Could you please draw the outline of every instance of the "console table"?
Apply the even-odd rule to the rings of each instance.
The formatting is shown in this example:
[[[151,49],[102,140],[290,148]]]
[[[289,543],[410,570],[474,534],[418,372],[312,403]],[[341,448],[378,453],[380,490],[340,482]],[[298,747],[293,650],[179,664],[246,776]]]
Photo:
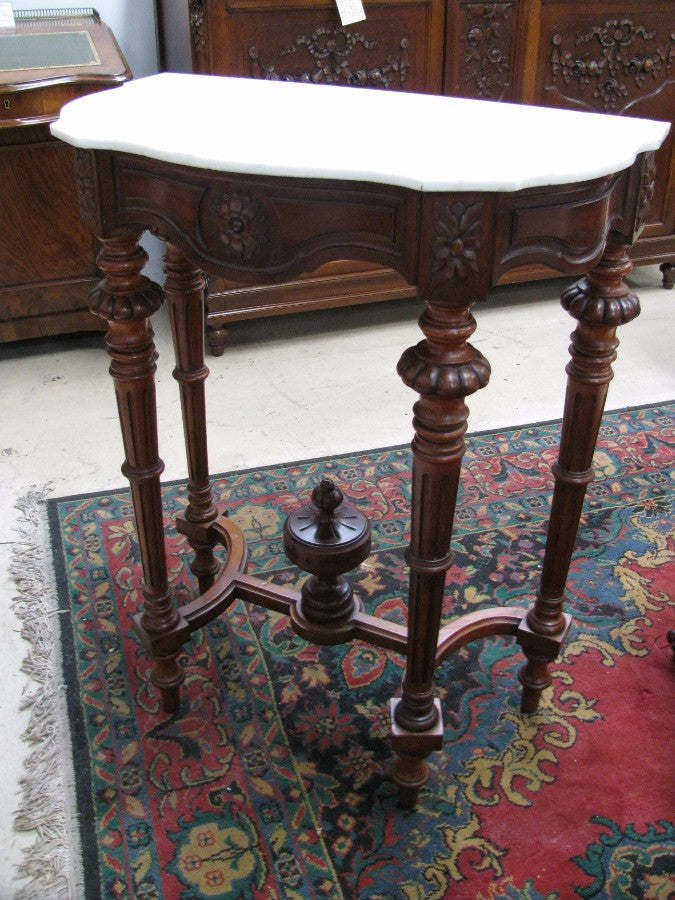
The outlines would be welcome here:
[[[391,700],[394,777],[402,804],[412,806],[427,777],[426,758],[442,741],[440,704],[434,695],[435,666],[468,641],[491,635],[513,635],[527,658],[521,673],[523,711],[534,711],[570,623],[563,607],[566,580],[616,348],[616,328],[639,314],[639,300],[622,280],[632,267],[626,252],[643,226],[654,185],[654,154],[670,127],[660,122],[434,96],[193,75],[162,74],[66,105],[52,133],[76,147],[82,216],[103,242],[98,261],[105,278],[91,296],[91,309],[108,322],[108,344],[126,454],[123,470],[131,484],[144,576],[144,607],[135,624],[154,661],[154,678],[167,712],[175,711],[184,672],[176,659],[191,634],[240,598],[288,615],[295,630],[305,639],[329,645],[357,638],[407,655],[401,694]],[[426,305],[419,324],[425,338],[404,352],[397,367],[401,377],[419,396],[414,406],[413,472],[407,628],[366,614],[344,575],[368,556],[371,532],[365,514],[344,502],[338,486],[325,478],[284,523],[284,543],[289,559],[311,574],[299,593],[248,573],[244,535],[215,507],[209,481],[204,393],[203,270],[255,283],[272,283],[342,257],[365,260],[392,267],[417,288]],[[531,262],[586,276],[564,292],[562,303],[576,319],[552,510],[540,583],[520,608],[491,607],[440,623],[468,411],[464,398],[488,384],[490,364],[468,341],[476,326],[470,309],[509,268]],[[188,459],[188,506],[176,521],[192,548],[199,595],[179,608],[172,601],[167,576],[162,515],[154,378],[156,356],[150,319],[165,297],[170,308]],[[164,292],[141,273],[147,257],[137,242],[146,228],[167,242]],[[227,551],[221,568],[213,552],[218,543]],[[339,141],[332,139],[335,121],[341,122]]]

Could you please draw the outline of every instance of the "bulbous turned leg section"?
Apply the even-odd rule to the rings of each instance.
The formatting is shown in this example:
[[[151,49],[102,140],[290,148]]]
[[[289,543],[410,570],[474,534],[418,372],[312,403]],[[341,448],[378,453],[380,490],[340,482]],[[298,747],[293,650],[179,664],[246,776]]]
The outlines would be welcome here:
[[[611,365],[615,361],[618,344],[617,326],[630,321],[639,314],[639,300],[623,280],[633,267],[619,236],[611,234],[601,261],[591,273],[563,292],[562,305],[577,321],[570,348],[571,359],[566,368],[568,378],[558,460],[553,467],[555,483],[545,551],[538,595],[518,635],[528,661],[520,676],[524,691],[522,709],[531,712],[536,708],[541,691],[549,684],[548,665],[558,654],[569,624],[563,610],[565,589],[587,487],[593,477],[592,463],[609,384],[613,376]]]
[[[665,289],[672,290],[675,284],[675,265],[671,262],[665,262],[659,266],[662,276],[662,284]]]
[[[371,542],[370,524],[364,514],[350,504],[344,502],[342,493],[330,479],[324,478],[312,493],[312,503],[293,511],[285,521],[283,536],[285,550],[289,560],[312,576],[303,585],[299,607],[291,609],[291,619],[297,632],[308,640],[323,644],[343,643],[351,638],[353,615],[358,606],[354,600],[352,586],[342,575],[364,562],[370,552]]]

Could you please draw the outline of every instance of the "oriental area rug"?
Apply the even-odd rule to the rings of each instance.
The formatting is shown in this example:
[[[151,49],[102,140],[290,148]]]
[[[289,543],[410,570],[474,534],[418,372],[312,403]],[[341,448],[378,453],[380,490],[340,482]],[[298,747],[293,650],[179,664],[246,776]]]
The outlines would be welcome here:
[[[150,663],[130,624],[141,603],[139,556],[128,491],[48,501],[59,605],[60,636],[81,850],[82,896],[89,898],[396,898],[665,898],[675,895],[672,758],[674,671],[668,632],[675,627],[672,598],[675,575],[672,483],[675,437],[675,405],[661,405],[606,414],[569,581],[572,629],[537,714],[521,715],[517,674],[523,657],[512,640],[494,638],[469,644],[436,671],[445,731],[443,750],[429,756],[430,778],[414,811],[400,809],[390,777],[389,700],[399,689],[405,663],[400,656],[359,643],[317,649],[296,636],[283,616],[237,602],[222,617],[194,635],[182,658],[187,672],[178,715],[165,715],[150,681]],[[531,602],[542,557],[559,426],[557,422],[470,435],[454,536],[455,562],[448,575],[445,614],[498,604],[526,605]],[[403,558],[408,529],[410,451],[395,447],[222,475],[215,479],[216,494],[250,541],[250,571],[297,588],[304,577],[283,556],[281,533],[284,518],[325,474],[372,520],[373,553],[353,577],[368,612],[404,623],[407,574]],[[190,550],[171,528],[172,515],[187,504],[184,483],[164,487],[170,578],[179,603],[191,596]]]

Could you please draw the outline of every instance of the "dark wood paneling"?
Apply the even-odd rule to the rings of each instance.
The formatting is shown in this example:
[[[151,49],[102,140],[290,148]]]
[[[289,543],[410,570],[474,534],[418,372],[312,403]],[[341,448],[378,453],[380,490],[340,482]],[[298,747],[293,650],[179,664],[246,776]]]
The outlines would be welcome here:
[[[194,71],[265,78],[284,78],[430,92],[488,100],[532,103],[662,119],[669,119],[675,106],[674,81],[675,25],[672,0],[510,0],[482,3],[459,0],[383,0],[365,3],[366,21],[342,28],[333,0],[188,0]],[[415,290],[391,269],[358,266],[343,262],[337,270],[334,263],[274,288],[267,309],[275,314],[410,296]],[[673,148],[675,136],[673,132],[656,155],[655,191],[643,231],[630,254],[636,263],[672,261],[675,257],[675,221]],[[210,342],[215,352],[222,352],[224,340],[223,322],[264,314],[260,290],[214,276],[209,283],[207,318]],[[513,281],[556,274],[535,262],[518,269],[503,266],[502,281]],[[317,154],[324,140],[339,140],[341,126],[338,122],[332,135],[317,134]],[[515,227],[525,228],[523,211]],[[499,153],[499,135],[495,135],[495,153]]]

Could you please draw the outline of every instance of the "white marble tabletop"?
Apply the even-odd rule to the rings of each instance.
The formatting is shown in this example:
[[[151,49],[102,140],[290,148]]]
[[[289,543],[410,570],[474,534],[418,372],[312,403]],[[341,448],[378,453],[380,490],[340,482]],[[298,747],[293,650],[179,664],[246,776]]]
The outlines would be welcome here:
[[[525,188],[577,182],[614,173],[630,166],[639,152],[657,149],[668,134],[669,124],[650,120],[511,104],[366,89],[198,75],[164,73],[126,83],[121,87],[85,96],[66,104],[51,129],[54,135],[79,148],[118,150],[193,167],[240,173],[366,181],[400,186],[420,191],[513,191]]]

